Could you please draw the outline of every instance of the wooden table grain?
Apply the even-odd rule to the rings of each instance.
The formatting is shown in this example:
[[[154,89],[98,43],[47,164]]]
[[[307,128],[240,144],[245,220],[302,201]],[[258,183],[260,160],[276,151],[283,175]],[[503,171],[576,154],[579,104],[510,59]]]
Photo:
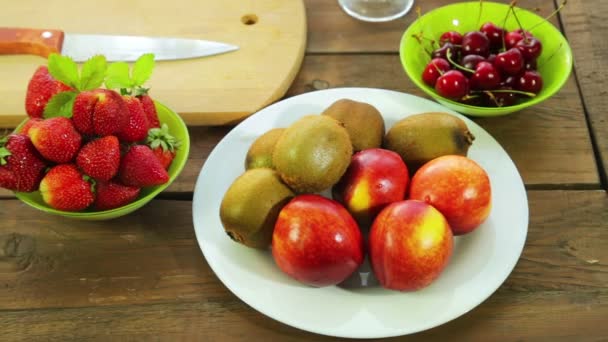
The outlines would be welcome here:
[[[199,341],[328,341],[337,339],[305,332],[270,319],[242,302],[219,281],[200,252],[192,224],[192,195],[197,176],[208,155],[232,127],[191,127],[192,147],[187,166],[176,182],[150,204],[128,216],[106,222],[87,222],[63,219],[36,211],[20,202],[8,191],[0,191],[0,341],[60,340]],[[567,37],[574,51],[575,67],[571,77],[559,93],[542,104],[506,117],[474,120],[498,140],[513,159],[525,182],[529,201],[530,221],[526,244],[518,264],[505,282],[490,298],[468,313],[444,325],[411,336],[387,340],[432,341],[603,341],[608,339],[608,206],[606,170],[608,166],[608,128],[607,109],[608,45],[604,37],[607,33],[608,3],[588,0],[571,1],[552,21]],[[285,97],[325,88],[357,86],[391,89],[426,97],[405,75],[400,65],[397,49],[402,32],[416,18],[413,11],[402,18],[388,23],[373,24],[357,21],[344,14],[334,0],[305,0],[308,22],[307,52],[299,74]],[[558,5],[555,1],[521,0],[520,5],[549,13]],[[423,12],[450,2],[446,0],[418,1]]]

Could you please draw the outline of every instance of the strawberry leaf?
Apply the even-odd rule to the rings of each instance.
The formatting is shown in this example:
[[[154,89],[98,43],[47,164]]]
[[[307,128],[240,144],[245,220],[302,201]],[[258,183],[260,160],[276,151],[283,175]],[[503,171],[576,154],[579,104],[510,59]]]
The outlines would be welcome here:
[[[77,92],[73,91],[67,91],[55,94],[49,101],[45,107],[44,112],[44,118],[60,117],[59,116],[70,118],[72,115],[72,110],[75,99]]]
[[[132,86],[131,78],[129,72],[129,65],[124,62],[116,62],[109,65],[106,71],[105,80],[105,84],[108,89],[131,88]]]
[[[11,153],[7,148],[3,147],[1,147],[0,150],[0,165],[5,165],[7,162],[5,158],[11,155]]]
[[[78,88],[80,91],[91,90],[95,89],[100,87],[104,80],[106,74],[107,64],[105,57],[101,55],[97,55],[87,60],[83,65],[81,70],[81,74],[80,83]]]
[[[154,62],[154,54],[148,53],[149,54],[144,54],[138,58],[138,59],[134,64],[132,72],[132,78],[133,86],[140,86],[144,84],[150,77],[154,68],[155,63]]]
[[[78,88],[79,84],[79,76],[77,64],[69,57],[60,55],[54,53],[49,55],[48,60],[48,69],[50,74],[57,80],[69,86],[74,88]]]

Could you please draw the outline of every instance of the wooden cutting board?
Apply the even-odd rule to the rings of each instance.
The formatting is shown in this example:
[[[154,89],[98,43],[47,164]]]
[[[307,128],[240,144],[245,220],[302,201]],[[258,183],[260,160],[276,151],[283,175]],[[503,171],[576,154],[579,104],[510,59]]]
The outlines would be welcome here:
[[[74,33],[159,36],[191,38],[219,41],[240,46],[238,51],[225,54],[189,60],[157,62],[155,71],[147,85],[151,88],[150,95],[179,113],[189,125],[221,125],[235,123],[283,96],[298,72],[303,58],[306,42],[306,16],[303,0],[118,0],[90,1],[56,0],[45,2],[34,0],[21,0],[7,2],[0,13],[0,25],[7,27],[52,28]],[[13,127],[25,118],[24,102],[27,83],[37,66],[47,62],[42,57],[21,55],[17,56],[0,56],[0,127]]]

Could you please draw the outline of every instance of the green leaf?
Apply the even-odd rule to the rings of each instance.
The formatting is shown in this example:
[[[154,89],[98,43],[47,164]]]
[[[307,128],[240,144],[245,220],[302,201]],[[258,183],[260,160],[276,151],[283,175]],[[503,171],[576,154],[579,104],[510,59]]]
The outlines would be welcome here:
[[[60,55],[54,53],[49,55],[48,60],[48,66],[49,72],[55,79],[60,81],[73,88],[78,88],[79,84],[79,76],[77,64],[69,57]]]
[[[109,89],[129,88],[133,87],[129,73],[129,65],[125,62],[116,62],[111,64],[107,68],[105,78],[105,86]]]
[[[144,84],[148,80],[151,75],[155,65],[154,60],[154,54],[149,53],[143,55],[138,58],[133,67],[132,74],[132,78],[133,86],[140,86]]]
[[[81,70],[81,74],[80,83],[78,89],[82,91],[88,90],[92,90],[100,87],[104,81],[105,75],[106,75],[107,63],[105,57],[101,55],[97,55],[92,57],[84,63]]]
[[[11,153],[7,148],[3,147],[1,147],[0,150],[0,165],[5,165],[7,162],[5,158],[11,155]]]
[[[77,92],[73,91],[68,91],[55,94],[49,101],[46,106],[44,110],[44,118],[48,118],[57,117],[61,116],[70,118],[72,115],[72,110],[75,99]]]

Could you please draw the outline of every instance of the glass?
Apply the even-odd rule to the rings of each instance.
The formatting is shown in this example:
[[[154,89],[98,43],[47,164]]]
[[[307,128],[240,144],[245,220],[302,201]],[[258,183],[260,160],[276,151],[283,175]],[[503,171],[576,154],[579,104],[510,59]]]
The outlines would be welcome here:
[[[360,20],[372,22],[382,22],[396,19],[406,14],[412,7],[414,0],[338,0],[339,3],[343,10],[351,16]]]

